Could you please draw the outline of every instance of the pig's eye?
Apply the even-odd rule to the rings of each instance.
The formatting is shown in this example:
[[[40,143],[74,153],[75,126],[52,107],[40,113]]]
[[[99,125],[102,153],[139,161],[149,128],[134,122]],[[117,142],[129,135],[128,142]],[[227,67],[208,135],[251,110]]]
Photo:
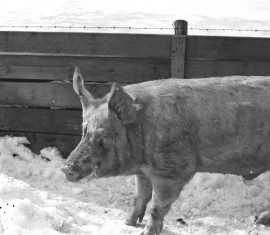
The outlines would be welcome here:
[[[84,163],[90,163],[91,162],[91,158],[88,157],[84,159],[81,161]]]
[[[98,145],[102,148],[105,149],[109,148],[108,147],[107,139],[105,137],[101,139],[98,141]]]
[[[100,147],[104,148],[104,143],[103,139],[100,139],[98,144],[99,144]]]

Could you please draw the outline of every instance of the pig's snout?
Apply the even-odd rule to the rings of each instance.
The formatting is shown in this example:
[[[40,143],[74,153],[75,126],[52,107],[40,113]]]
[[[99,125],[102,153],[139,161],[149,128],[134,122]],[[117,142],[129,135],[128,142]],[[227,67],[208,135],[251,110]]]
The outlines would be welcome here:
[[[61,170],[65,175],[67,180],[71,182],[74,182],[78,181],[81,177],[80,171],[77,166],[76,168],[74,165],[68,164],[61,168]]]

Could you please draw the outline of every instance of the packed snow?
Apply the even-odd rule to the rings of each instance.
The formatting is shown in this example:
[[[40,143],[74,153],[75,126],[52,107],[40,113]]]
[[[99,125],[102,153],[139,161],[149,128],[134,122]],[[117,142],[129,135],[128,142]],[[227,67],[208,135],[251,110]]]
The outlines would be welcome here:
[[[78,183],[70,183],[66,181],[64,175],[59,170],[64,161],[56,148],[47,148],[42,150],[38,156],[27,147],[29,143],[27,139],[22,137],[11,137],[7,136],[0,138],[0,234],[7,235],[41,234],[52,235],[66,234],[121,235],[131,235],[140,234],[149,216],[148,210],[142,224],[136,227],[125,226],[124,221],[133,204],[133,198],[134,182],[133,177],[120,177],[96,180],[91,182],[85,181]],[[230,175],[208,174],[197,174],[186,187],[166,218],[162,235],[168,235],[183,234],[187,235],[230,234],[234,235],[257,234],[263,235],[270,234],[270,229],[262,225],[255,225],[254,216],[269,208],[270,196],[270,173],[266,173],[247,183],[240,177]],[[182,218],[187,224],[179,223]]]

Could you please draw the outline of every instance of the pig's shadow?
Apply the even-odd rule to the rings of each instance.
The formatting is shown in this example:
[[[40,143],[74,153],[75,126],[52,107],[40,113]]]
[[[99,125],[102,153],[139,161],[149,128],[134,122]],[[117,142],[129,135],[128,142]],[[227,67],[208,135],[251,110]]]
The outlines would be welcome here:
[[[163,229],[161,233],[161,235],[182,235],[180,233],[176,233],[168,230],[167,229]],[[146,224],[139,224],[135,227],[142,228],[143,229],[144,228]]]
[[[161,233],[161,235],[180,235],[180,233],[176,233],[171,231],[169,231],[165,229],[163,229]]]

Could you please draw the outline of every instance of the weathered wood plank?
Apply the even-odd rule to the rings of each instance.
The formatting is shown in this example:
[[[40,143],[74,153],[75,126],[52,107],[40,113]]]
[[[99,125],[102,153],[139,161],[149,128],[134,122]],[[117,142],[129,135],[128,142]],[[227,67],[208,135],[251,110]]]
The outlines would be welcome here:
[[[198,78],[215,77],[230,76],[234,75],[253,76],[270,76],[270,62],[254,62],[232,61],[198,60],[190,60],[190,59],[186,61],[186,69],[185,74],[186,78]]]
[[[173,37],[172,38],[172,47],[171,66],[171,77],[180,78],[184,78],[185,76],[185,56],[186,40],[186,36],[175,36]]]
[[[72,83],[30,83],[0,82],[0,106],[22,106],[45,107],[68,108],[76,108],[80,109],[81,105],[78,97],[73,90]],[[86,85],[87,88],[95,98],[101,98],[105,95],[110,91],[110,84],[100,84],[95,83]]]
[[[171,49],[171,35],[134,34],[87,33],[79,33],[59,32],[55,33],[51,32],[0,32],[0,51],[5,52],[23,52],[46,53],[67,53],[84,54],[107,55],[115,55],[143,57],[153,56],[160,57],[170,57]]]
[[[170,77],[170,58],[158,59],[149,58],[147,59],[114,57],[116,58],[106,57],[84,56],[84,57],[73,55],[62,55],[40,54],[22,54],[18,53],[11,55],[0,53],[0,78],[32,79],[53,80],[71,80],[73,71],[74,64],[78,65],[83,73],[86,81],[107,82],[111,82],[116,81],[120,82],[135,83],[151,80]]]
[[[9,79],[17,79],[46,80],[71,80],[73,73],[73,68],[72,66],[68,67],[43,67],[21,66],[11,66],[0,64],[0,78]]]
[[[256,62],[270,61],[270,38],[258,38],[236,37],[198,36],[188,36],[187,38],[186,59],[206,58],[204,59],[220,60],[245,61],[258,61]]]
[[[47,134],[59,134],[80,135],[81,133],[82,112],[79,110],[57,110],[47,109],[7,108],[0,107],[0,130],[3,131],[31,132]]]
[[[60,152],[63,158],[67,158],[70,153],[77,145],[80,141],[81,140],[81,136],[60,135],[54,134],[45,134],[25,132],[10,132],[0,131],[0,136],[20,136],[27,137],[31,144],[30,143],[29,147],[34,153],[39,154],[41,149],[45,148],[46,147],[57,147]]]

